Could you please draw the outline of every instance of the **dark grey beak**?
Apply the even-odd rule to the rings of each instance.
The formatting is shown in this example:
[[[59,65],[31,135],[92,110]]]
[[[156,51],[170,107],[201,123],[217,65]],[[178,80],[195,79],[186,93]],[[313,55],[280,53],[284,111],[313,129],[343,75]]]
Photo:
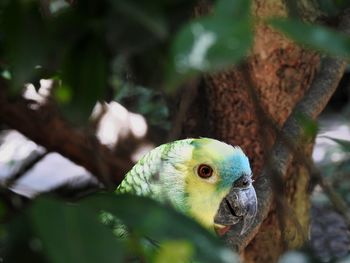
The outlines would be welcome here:
[[[219,209],[214,219],[214,223],[225,226],[231,226],[236,224],[241,221],[243,221],[243,225],[240,233],[241,235],[246,232],[253,223],[257,212],[257,199],[255,190],[253,186],[250,181],[249,186],[243,187],[232,187],[230,191],[226,197],[222,201],[219,207]]]

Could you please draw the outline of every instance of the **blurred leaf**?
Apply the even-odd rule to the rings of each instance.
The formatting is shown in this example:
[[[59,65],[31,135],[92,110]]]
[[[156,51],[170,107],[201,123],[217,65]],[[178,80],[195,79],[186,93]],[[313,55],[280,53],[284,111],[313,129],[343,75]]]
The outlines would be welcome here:
[[[349,37],[343,33],[321,26],[317,25],[313,25],[307,24],[297,20],[276,18],[270,20],[270,24],[277,29],[284,33],[289,37],[299,43],[318,50],[335,55],[341,56],[350,57],[350,37]]]
[[[95,213],[85,207],[77,205],[67,205],[61,202],[47,199],[39,199],[34,204],[31,211],[31,215],[34,226],[40,237],[51,261],[57,263],[73,263],[82,262],[86,263],[107,262],[122,262],[124,254],[122,245],[112,233],[109,229],[104,226],[98,221]]]
[[[192,257],[193,253],[193,249],[192,244],[186,241],[166,241],[161,244],[160,243],[160,248],[157,252],[155,258],[153,262],[156,263],[165,263],[163,262],[172,263],[180,263],[189,262]]]
[[[55,90],[55,96],[58,102],[64,104],[71,102],[72,98],[72,92],[70,88],[66,86],[61,85],[60,87]]]
[[[138,22],[138,24],[148,30],[160,39],[164,39],[167,35],[167,29],[165,25],[164,17],[162,17],[162,13],[155,10],[151,10],[151,4],[147,3],[127,0],[128,1],[116,1],[110,0],[111,4],[113,7],[131,20]]]
[[[318,3],[321,10],[327,14],[332,16],[337,15],[340,11],[336,4],[334,0],[318,0]]]
[[[335,4],[336,5],[340,8],[344,8],[350,6],[350,2],[347,0],[333,0],[333,1]]]
[[[51,0],[49,3],[49,8],[52,13],[56,13],[70,7],[69,3],[67,1],[63,0]]]
[[[2,77],[7,80],[11,80],[11,73],[7,70],[3,70],[1,73],[1,77]]]
[[[37,262],[35,263],[47,262],[44,256],[41,245],[41,241],[34,234],[30,221],[25,213],[21,213],[14,218],[12,218],[10,222],[5,225],[3,225],[4,229],[4,233],[0,236],[0,251],[3,262],[11,263],[24,262]]]
[[[133,85],[127,82],[117,83],[118,90],[116,95],[115,100],[119,102],[130,110],[136,112],[145,116],[149,124],[157,126],[166,129],[170,128],[169,116],[169,112],[166,103],[164,99],[160,93],[148,88],[140,86]]]
[[[22,90],[24,83],[30,81],[30,79],[35,73],[35,66],[40,65],[45,62],[45,57],[48,53],[49,46],[49,40],[46,29],[45,22],[41,16],[37,1],[22,1],[14,0],[4,9],[1,18],[1,29],[4,36],[5,54],[10,66],[10,71],[12,76],[11,87],[12,92],[16,93]]]
[[[146,236],[161,243],[168,240],[188,240],[194,247],[194,254],[196,259],[202,262],[238,262],[237,256],[224,246],[219,239],[189,218],[179,213],[172,209],[147,198],[131,195],[99,194],[84,200],[85,205],[89,207],[93,207],[98,211],[106,211],[112,214],[122,221],[126,226],[139,236]]]
[[[203,17],[192,21],[184,26],[177,34],[174,39],[171,51],[171,63],[169,71],[169,78],[168,85],[172,88],[176,86],[184,79],[198,73],[219,70],[236,63],[244,57],[251,46],[252,42],[251,22],[249,18],[249,6],[250,1],[238,1],[220,0],[217,5],[219,8],[214,16]],[[239,12],[241,19],[236,19],[232,14]]]
[[[341,139],[334,138],[326,136],[325,137],[332,140],[341,146],[344,151],[346,152],[350,152],[350,141]]]
[[[235,19],[236,20],[245,19],[249,18],[250,12],[251,1],[249,0],[219,0],[221,1],[217,1],[215,7],[214,6],[215,15],[221,17],[226,16],[224,17],[230,18],[234,17]]]
[[[318,125],[317,121],[313,120],[306,116],[301,114],[297,114],[297,121],[301,126],[303,128],[304,134],[307,138],[315,138],[316,134],[317,136],[318,129]]]
[[[0,220],[3,221],[3,217],[7,214],[7,211],[8,213],[6,205],[3,200],[0,199]]]
[[[86,121],[89,117],[95,104],[99,100],[104,98],[105,91],[107,87],[107,62],[103,47],[98,42],[93,39],[86,39],[79,43],[67,54],[65,62],[63,66],[62,79],[62,84],[56,91],[56,96],[58,100],[62,105],[67,117],[75,121]]]
[[[336,263],[346,263],[350,262],[350,255],[345,256],[344,258],[340,259],[337,260]]]

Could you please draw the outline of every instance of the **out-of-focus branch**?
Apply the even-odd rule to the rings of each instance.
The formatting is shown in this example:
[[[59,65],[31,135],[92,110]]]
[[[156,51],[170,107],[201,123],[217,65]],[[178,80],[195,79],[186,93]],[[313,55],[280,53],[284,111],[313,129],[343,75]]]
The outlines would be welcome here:
[[[270,150],[268,139],[270,136],[271,128],[275,135],[280,133],[279,129],[277,125],[272,118],[264,109],[258,96],[256,88],[252,80],[250,73],[250,69],[247,63],[243,63],[240,67],[241,71],[244,75],[247,82],[247,89],[254,105],[255,113],[257,119],[262,131],[259,133],[260,137],[260,141],[264,150],[267,152]],[[285,199],[284,187],[284,183],[282,177],[275,173],[271,173],[270,176],[271,186],[273,193],[274,200],[273,200],[276,205],[276,212],[279,224],[281,231],[283,246],[287,248],[286,238],[285,240],[283,228],[285,230],[285,214],[287,211],[290,212],[288,208],[287,203]],[[264,159],[265,163],[269,164],[271,160],[270,161],[270,156],[265,154]]]
[[[181,129],[186,118],[186,115],[189,109],[193,102],[193,101],[197,94],[198,84],[198,79],[194,79],[182,87],[181,88],[182,95],[180,97],[180,103],[173,122],[173,127],[168,136],[168,141],[172,141],[178,139],[180,139],[179,138],[181,134]]]
[[[87,132],[73,127],[58,115],[50,106],[44,105],[35,110],[30,107],[25,99],[21,98],[11,101],[6,94],[6,83],[0,80],[0,121],[17,130],[30,139],[46,148],[50,152],[57,152],[68,158],[79,165],[83,166],[107,186],[120,183],[123,179],[127,171],[131,168],[132,164],[129,158],[117,157],[106,147],[98,142],[96,138]]]
[[[39,162],[49,153],[45,152],[37,155],[26,163],[15,173],[10,176],[5,182],[5,186],[9,188],[19,179],[23,176]]]
[[[331,183],[324,178],[321,173],[320,170],[311,163],[310,163],[306,165],[311,175],[317,182],[322,188],[325,193],[328,197],[337,212],[342,215],[348,227],[350,228],[350,211],[348,206],[344,200],[336,191],[332,186]]]
[[[43,16],[48,18],[49,17],[53,14],[51,14],[50,5],[50,0],[40,0],[40,8]]]
[[[255,183],[255,188],[257,193],[259,205],[258,209],[258,213],[252,226],[244,235],[239,235],[239,228],[230,231],[226,236],[227,242],[235,248],[242,249],[249,243],[256,234],[263,221],[270,211],[273,199],[273,191],[270,174],[274,174],[281,178],[285,178],[286,171],[292,160],[293,154],[301,148],[305,135],[301,126],[297,121],[299,116],[302,115],[311,119],[315,119],[326,106],[330,98],[336,89],[344,73],[347,64],[345,60],[335,58],[327,57],[322,61],[320,70],[316,75],[309,89],[299,103],[297,103],[288,119],[286,121],[277,137],[274,145],[269,155],[269,161],[265,166],[262,173],[257,179]],[[348,10],[344,15],[341,20],[340,28],[347,33],[350,34],[350,15]],[[287,140],[291,145],[286,144]]]

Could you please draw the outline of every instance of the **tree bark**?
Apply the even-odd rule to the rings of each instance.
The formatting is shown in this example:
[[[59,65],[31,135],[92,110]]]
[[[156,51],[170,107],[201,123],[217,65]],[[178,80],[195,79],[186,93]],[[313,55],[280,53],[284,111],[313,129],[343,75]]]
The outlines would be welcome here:
[[[255,0],[252,11],[256,22],[254,45],[245,67],[236,67],[230,70],[206,76],[197,88],[199,94],[193,101],[197,107],[191,107],[187,119],[192,121],[183,124],[182,137],[197,136],[210,136],[242,147],[249,157],[255,177],[260,174],[276,137],[274,131],[269,124],[262,121],[264,114],[273,119],[278,126],[282,126],[292,111],[297,102],[301,99],[308,88],[318,68],[320,59],[317,53],[301,47],[266,25],[263,20],[269,17],[279,16],[286,17],[293,11],[305,21],[314,21],[319,14],[313,1]],[[245,262],[276,262],[279,257],[284,250],[297,247],[303,244],[308,235],[309,213],[308,173],[299,162],[294,161],[287,170],[286,179],[280,187],[284,189],[285,199],[287,206],[282,224],[283,232],[281,230],[281,218],[275,207],[272,208],[256,236],[241,253]],[[305,156],[311,157],[312,145],[306,143],[304,151]],[[255,92],[260,108],[256,104],[249,89]],[[201,1],[200,11],[205,10]]]

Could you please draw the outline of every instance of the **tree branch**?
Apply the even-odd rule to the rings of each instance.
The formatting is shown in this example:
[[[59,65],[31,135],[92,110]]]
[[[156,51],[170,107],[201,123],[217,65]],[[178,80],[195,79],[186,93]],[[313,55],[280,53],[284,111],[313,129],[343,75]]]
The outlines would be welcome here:
[[[319,169],[318,169],[313,165],[309,164],[309,168],[308,169],[310,172],[312,177],[316,179],[319,184],[328,197],[337,212],[342,215],[348,227],[350,228],[350,213],[349,208],[345,201],[343,199],[336,191],[332,186],[330,182],[325,179],[322,175]]]
[[[113,186],[113,184],[119,184],[123,179],[125,174],[128,172],[132,165],[131,161],[127,158],[117,157],[106,147],[98,142],[95,136],[71,126],[47,105],[43,105],[39,109],[35,110],[30,107],[25,99],[21,98],[12,101],[5,95],[6,83],[0,79],[0,120],[12,128],[17,130],[27,137],[40,145],[44,146],[49,152],[57,152],[61,154],[79,165],[83,166],[107,186]]]
[[[4,184],[7,188],[11,188],[15,182],[23,176],[30,170],[45,157],[48,153],[49,152],[45,152],[43,153],[37,154],[33,159],[33,157],[21,167],[20,168],[18,171],[7,178]]]
[[[259,203],[258,212],[253,225],[243,236],[239,234],[240,227],[228,232],[225,237],[228,244],[240,250],[247,246],[258,231],[263,221],[267,216],[271,209],[273,201],[273,188],[271,182],[271,174],[275,174],[280,178],[284,178],[288,167],[292,161],[293,155],[302,145],[305,136],[303,129],[297,121],[299,116],[302,115],[314,120],[325,107],[338,85],[345,71],[347,64],[345,60],[336,58],[326,57],[321,63],[321,67],[319,71],[316,75],[309,89],[299,103],[297,103],[288,119],[286,121],[277,137],[274,145],[269,155],[270,157],[261,174],[257,179],[255,183],[255,187]],[[340,27],[347,33],[350,34],[350,16],[348,10],[342,19]],[[286,140],[292,144],[287,145]]]
[[[168,141],[172,141],[178,139],[179,139],[180,136],[182,131],[181,130],[183,126],[183,122],[185,121],[187,112],[193,103],[193,101],[197,94],[198,90],[198,79],[195,79],[189,82],[188,82],[180,89],[182,93],[180,97],[180,101],[175,117],[173,121],[173,126],[168,136]]]

